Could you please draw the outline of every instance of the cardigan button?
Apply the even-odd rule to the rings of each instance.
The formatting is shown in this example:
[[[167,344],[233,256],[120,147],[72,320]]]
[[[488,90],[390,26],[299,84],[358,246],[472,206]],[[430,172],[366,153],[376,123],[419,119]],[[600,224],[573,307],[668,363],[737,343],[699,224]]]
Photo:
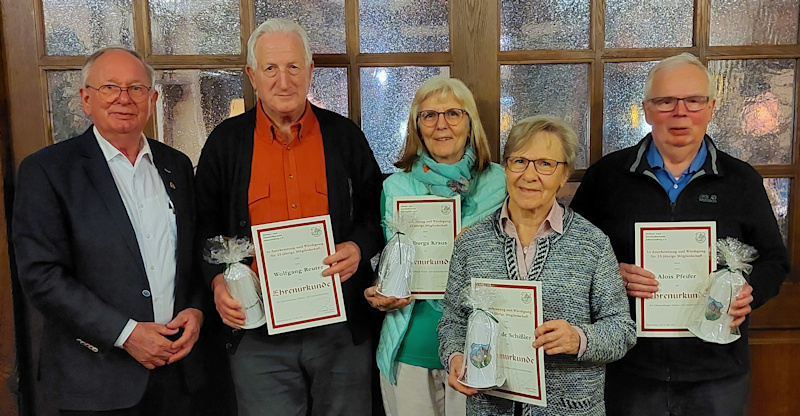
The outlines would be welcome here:
[[[144,297],[149,297],[151,296],[151,292],[149,290],[145,289],[146,290],[142,290],[142,292],[141,292]]]
[[[244,220],[243,220],[239,222],[239,226],[241,227],[245,227],[247,224],[248,223]]]

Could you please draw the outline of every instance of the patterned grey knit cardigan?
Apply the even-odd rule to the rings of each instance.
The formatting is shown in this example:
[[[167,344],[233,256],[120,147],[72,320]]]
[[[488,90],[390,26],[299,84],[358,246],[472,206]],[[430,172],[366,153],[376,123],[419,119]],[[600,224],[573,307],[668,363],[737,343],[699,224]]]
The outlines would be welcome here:
[[[526,278],[542,282],[543,314],[544,321],[563,319],[583,330],[587,338],[587,349],[580,358],[569,355],[545,356],[545,368],[547,407],[524,405],[525,415],[604,415],[604,392],[605,364],[619,359],[636,343],[635,326],[629,315],[629,306],[614,253],[606,235],[581,216],[566,207],[563,220],[563,234],[553,232],[537,241],[535,258]],[[456,240],[444,302],[444,312],[438,327],[439,354],[446,369],[450,355],[464,350],[467,320],[472,308],[465,303],[465,296],[469,291],[471,278],[519,279],[515,241],[499,228],[500,210],[467,230]],[[482,394],[467,398],[467,415],[513,415],[513,401]]]

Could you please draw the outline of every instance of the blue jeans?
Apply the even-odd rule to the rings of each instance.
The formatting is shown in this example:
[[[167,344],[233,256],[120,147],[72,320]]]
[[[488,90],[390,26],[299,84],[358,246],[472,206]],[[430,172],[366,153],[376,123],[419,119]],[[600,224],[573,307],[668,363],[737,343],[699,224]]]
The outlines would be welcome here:
[[[742,416],[746,410],[749,392],[749,374],[740,375],[716,380],[693,382],[662,381],[618,372],[607,374],[605,394],[607,416],[639,416],[643,415],[654,416]]]

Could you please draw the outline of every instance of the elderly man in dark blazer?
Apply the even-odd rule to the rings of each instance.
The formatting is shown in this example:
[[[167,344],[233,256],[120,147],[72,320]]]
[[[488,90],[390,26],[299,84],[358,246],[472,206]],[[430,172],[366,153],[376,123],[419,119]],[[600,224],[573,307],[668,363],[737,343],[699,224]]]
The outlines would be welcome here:
[[[23,289],[45,318],[40,361],[40,377],[62,415],[192,415],[188,380],[192,378],[191,353],[203,321],[197,283],[192,282],[192,247],[194,220],[193,175],[190,160],[180,152],[142,135],[155,104],[154,71],[134,52],[119,48],[106,48],[91,56],[83,69],[82,106],[95,124],[82,135],[43,149],[25,159],[20,165],[12,228],[19,276]]]

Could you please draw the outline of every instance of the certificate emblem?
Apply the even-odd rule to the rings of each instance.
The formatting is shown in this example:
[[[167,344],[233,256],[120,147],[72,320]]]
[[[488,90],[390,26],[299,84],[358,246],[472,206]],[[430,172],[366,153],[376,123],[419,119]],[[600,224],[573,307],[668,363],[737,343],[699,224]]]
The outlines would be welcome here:
[[[322,231],[321,227],[313,227],[311,230],[311,234],[313,237],[317,237],[321,236],[322,232]]]
[[[452,211],[451,207],[448,205],[443,205],[441,208],[441,213],[444,215],[449,215]]]
[[[695,235],[695,240],[696,242],[701,244],[705,242],[706,240],[706,233],[704,232],[697,232]]]
[[[487,366],[491,363],[492,357],[489,348],[489,344],[479,344],[473,343],[471,349],[470,358],[472,365],[478,368],[483,368]]]
[[[705,314],[705,318],[710,321],[715,321],[719,319],[722,315],[722,311],[723,305],[719,302],[710,297],[709,297],[707,302],[707,306]]]
[[[527,305],[531,303],[532,299],[531,293],[526,291],[521,294],[521,301],[522,303]]]

